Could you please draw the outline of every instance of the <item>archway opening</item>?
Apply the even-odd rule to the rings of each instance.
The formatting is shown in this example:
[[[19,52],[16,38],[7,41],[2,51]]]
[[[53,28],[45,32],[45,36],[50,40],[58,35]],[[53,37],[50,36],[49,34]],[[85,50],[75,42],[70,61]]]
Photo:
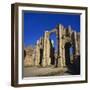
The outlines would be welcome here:
[[[74,50],[72,46],[70,48],[70,62],[73,63],[73,52]]]
[[[71,47],[71,43],[69,42],[68,41],[65,45],[65,61],[67,66],[71,64],[71,57],[70,59],[72,51],[71,49],[73,49]]]
[[[50,47],[51,45],[50,51],[51,63],[51,65],[55,65],[55,61],[57,52],[57,45],[56,40],[56,36],[55,32],[51,33],[50,34],[50,38],[49,36],[50,40]]]

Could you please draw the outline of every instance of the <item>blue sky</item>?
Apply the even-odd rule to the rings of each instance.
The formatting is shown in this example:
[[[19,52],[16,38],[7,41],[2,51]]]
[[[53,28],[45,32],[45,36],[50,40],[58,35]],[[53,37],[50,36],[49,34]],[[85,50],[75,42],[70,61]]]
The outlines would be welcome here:
[[[59,13],[55,13],[41,12],[24,11],[23,11],[23,15],[24,27],[24,47],[26,47],[30,45],[33,45],[31,46],[35,45],[36,41],[42,36],[44,35],[44,32],[48,30],[48,31],[56,27],[58,25],[56,24],[61,24],[65,26],[63,27],[68,27],[68,25],[71,25],[72,29],[77,30],[75,31],[80,32],[80,15],[78,14],[62,13],[63,14]],[[55,34],[53,34],[49,37],[54,40],[55,44],[56,43],[56,39]]]

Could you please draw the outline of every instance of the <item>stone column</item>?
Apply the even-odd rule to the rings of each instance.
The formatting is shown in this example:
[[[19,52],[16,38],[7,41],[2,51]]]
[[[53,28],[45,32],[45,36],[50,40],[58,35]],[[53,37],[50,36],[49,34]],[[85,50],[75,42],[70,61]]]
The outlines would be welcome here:
[[[65,48],[63,46],[63,66],[66,66],[65,57]]]
[[[78,45],[77,36],[77,32],[75,30],[74,35],[75,33],[75,55],[76,55],[80,54],[78,52]]]
[[[72,55],[73,53],[73,58],[72,58],[74,61],[75,49],[75,34],[73,30],[71,35],[72,45],[73,51]]]
[[[63,32],[62,45],[63,49],[62,52],[62,56],[63,62],[63,66],[66,66],[65,59],[65,28],[63,28]]]
[[[77,35],[77,39],[78,49],[78,55],[80,55],[80,33],[78,31]]]
[[[49,33],[47,30],[44,35],[44,45],[43,56],[42,65],[43,67],[48,66],[49,66],[51,62],[50,53],[50,46]]]
[[[57,57],[58,61],[58,67],[59,65],[62,69],[63,65],[63,27],[60,23],[58,26],[58,53]]]
[[[43,50],[44,44],[43,37],[41,37],[40,40],[40,65],[42,65],[43,54]]]
[[[35,57],[36,55],[35,62],[35,66],[39,66],[40,60],[40,44],[38,39],[37,42],[35,52]]]

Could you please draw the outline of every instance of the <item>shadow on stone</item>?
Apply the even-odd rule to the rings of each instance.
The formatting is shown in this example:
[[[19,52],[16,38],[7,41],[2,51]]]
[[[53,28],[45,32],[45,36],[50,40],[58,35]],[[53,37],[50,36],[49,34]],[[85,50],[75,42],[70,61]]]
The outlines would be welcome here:
[[[80,56],[76,56],[76,57],[73,63],[71,64],[72,63],[67,64],[68,72],[69,73],[73,75],[80,75]]]

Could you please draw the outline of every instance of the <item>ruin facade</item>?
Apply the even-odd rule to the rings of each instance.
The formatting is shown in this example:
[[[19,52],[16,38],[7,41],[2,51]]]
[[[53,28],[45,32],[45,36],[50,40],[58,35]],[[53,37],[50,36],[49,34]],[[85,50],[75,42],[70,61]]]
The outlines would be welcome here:
[[[35,47],[34,59],[32,59],[34,63],[34,64],[32,65],[45,67],[53,65],[56,67],[60,67],[62,68],[65,67],[69,62],[70,64],[70,57],[72,56],[72,61],[73,59],[74,61],[75,56],[80,55],[80,33],[75,31],[76,30],[72,30],[71,26],[69,26],[66,28],[62,25],[60,24],[56,26],[57,27],[53,29],[48,31],[47,30],[44,32],[44,36],[40,37],[39,41],[38,39]],[[56,37],[56,42],[57,48],[56,50],[58,51],[55,51],[55,47],[54,47],[53,42],[50,38],[50,35],[53,33],[55,33]],[[69,60],[67,63],[66,60],[67,59]],[[71,56],[70,53],[71,51],[72,53],[72,54]]]

